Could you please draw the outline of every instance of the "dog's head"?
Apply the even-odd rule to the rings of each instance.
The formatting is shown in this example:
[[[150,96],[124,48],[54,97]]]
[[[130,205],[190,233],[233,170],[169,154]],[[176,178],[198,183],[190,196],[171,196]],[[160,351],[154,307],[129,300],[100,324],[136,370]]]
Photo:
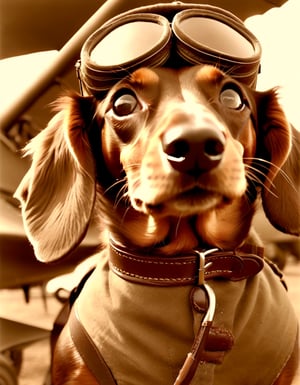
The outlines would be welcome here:
[[[227,249],[239,246],[247,236],[258,197],[262,196],[263,203],[267,216],[273,225],[288,233],[299,233],[299,192],[297,185],[299,146],[291,147],[291,129],[277,100],[275,89],[259,94],[212,66],[200,65],[177,70],[165,68],[141,68],[115,85],[103,100],[75,95],[67,96],[59,102],[60,110],[47,127],[32,141],[27,150],[33,157],[32,165],[17,191],[17,197],[21,200],[27,233],[34,246],[38,258],[45,261],[57,259],[67,254],[77,246],[84,236],[95,210],[114,238],[135,248],[155,248],[168,254],[180,252],[201,245],[207,244]]]

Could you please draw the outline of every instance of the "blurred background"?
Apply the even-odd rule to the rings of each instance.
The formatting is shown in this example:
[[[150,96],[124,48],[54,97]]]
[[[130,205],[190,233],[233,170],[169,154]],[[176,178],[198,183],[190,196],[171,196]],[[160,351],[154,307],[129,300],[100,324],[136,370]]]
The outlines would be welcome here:
[[[108,2],[91,0],[0,0],[0,120],[0,341],[0,385],[7,385],[49,385],[50,346],[49,338],[53,323],[62,305],[57,291],[62,288],[67,292],[77,283],[92,263],[86,258],[95,251],[99,242],[93,228],[77,251],[67,260],[55,265],[45,265],[36,261],[32,249],[25,236],[18,204],[13,197],[13,193],[28,168],[28,160],[21,158],[21,150],[27,141],[43,129],[52,116],[51,103],[68,89],[78,89],[74,65],[79,56],[80,47],[87,36],[118,8],[120,12],[134,5],[144,5],[153,2],[149,0],[140,1],[112,0],[113,10],[107,7]],[[300,122],[298,90],[300,86],[299,69],[300,47],[294,45],[295,39],[300,33],[298,18],[300,11],[300,0],[255,0],[251,1],[229,0],[204,1],[225,8],[240,17],[259,39],[263,45],[262,72],[258,80],[258,89],[264,89],[278,85],[282,87],[282,103],[291,122],[299,129]],[[299,239],[281,234],[268,224],[260,211],[255,220],[256,226],[267,247],[268,254],[284,271],[289,287],[289,293],[300,320],[300,269],[299,265],[300,253]]]

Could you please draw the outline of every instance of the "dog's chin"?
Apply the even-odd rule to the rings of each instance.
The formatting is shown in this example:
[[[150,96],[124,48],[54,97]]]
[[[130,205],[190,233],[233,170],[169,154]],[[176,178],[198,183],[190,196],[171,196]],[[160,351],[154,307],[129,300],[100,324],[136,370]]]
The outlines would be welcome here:
[[[178,217],[183,217],[192,216],[196,214],[200,214],[224,204],[229,203],[230,199],[219,193],[209,191],[196,187],[156,203],[150,203],[140,200],[138,205],[135,209],[147,215],[150,215],[154,217],[163,217],[167,216]]]

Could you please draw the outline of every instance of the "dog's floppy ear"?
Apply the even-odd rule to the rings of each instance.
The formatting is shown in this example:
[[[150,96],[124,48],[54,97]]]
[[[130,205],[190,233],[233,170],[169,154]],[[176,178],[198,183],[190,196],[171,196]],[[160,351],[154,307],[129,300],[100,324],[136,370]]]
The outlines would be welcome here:
[[[287,121],[284,113],[277,99],[276,90],[271,90],[264,94],[262,103],[258,112],[259,126],[259,130],[263,132],[263,137],[258,138],[261,155],[265,158],[263,153],[267,154],[271,164],[269,171],[262,190],[262,201],[264,210],[267,217],[273,226],[279,230],[288,234],[299,235],[300,231],[300,132],[293,128]]]
[[[287,159],[281,169],[277,174],[269,191],[264,188],[263,195],[263,204],[266,215],[270,221],[278,230],[295,235],[300,235],[300,132],[293,128],[292,145],[291,150]]]
[[[33,245],[36,256],[41,261],[50,262],[58,259],[68,254],[79,244],[85,235],[91,216],[95,199],[95,167],[88,139],[87,132],[95,112],[92,98],[84,98],[77,95],[73,95],[59,100],[60,110],[54,117],[43,131],[37,135],[27,147],[27,154],[32,156],[32,163],[31,167],[23,179],[14,196],[21,201],[23,219],[27,235]]]

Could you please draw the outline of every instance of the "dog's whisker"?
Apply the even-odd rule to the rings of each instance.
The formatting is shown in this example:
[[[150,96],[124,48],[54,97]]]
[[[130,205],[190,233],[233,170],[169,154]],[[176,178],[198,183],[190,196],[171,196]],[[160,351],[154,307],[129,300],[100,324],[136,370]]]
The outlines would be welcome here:
[[[277,172],[281,174],[282,176],[291,187],[297,192],[297,188],[294,185],[290,177],[289,176],[284,170],[273,163],[271,162],[269,162],[271,166],[272,165],[277,171]],[[262,159],[261,161],[263,161]],[[265,162],[267,162],[266,160]]]
[[[258,164],[261,168],[265,168],[267,170],[269,169],[269,165],[270,166],[274,167],[277,171],[277,172],[281,174],[282,176],[291,187],[297,192],[297,188],[296,188],[288,174],[281,168],[273,163],[264,159],[260,158],[254,158],[249,157],[243,159],[251,160],[254,165]]]
[[[265,172],[259,169],[252,165],[247,165],[246,163],[245,168],[245,169],[248,175],[248,172],[252,171],[253,176],[255,176],[257,182],[259,182],[261,184],[264,182],[258,177],[261,176],[267,180],[271,183],[273,182],[269,179],[268,180],[267,172]]]
[[[111,191],[109,190],[115,189],[113,188],[118,187],[119,184],[126,184],[127,180],[127,177],[126,176],[120,179],[118,179],[106,189],[103,193],[105,195]]]
[[[252,157],[245,157],[244,160],[250,160],[252,164],[256,165],[262,168],[266,169],[267,173],[269,170],[270,166],[272,166],[277,169],[280,170],[280,168],[273,163],[267,160],[262,158]]]
[[[131,207],[131,206],[128,205],[124,211],[124,212],[121,218],[121,223],[122,225],[125,221],[125,217],[126,219],[127,214],[129,211]]]
[[[128,201],[128,196],[127,185],[124,185],[119,191],[117,195],[116,196],[114,203],[113,208],[116,209],[120,203],[122,201],[126,202],[127,199]]]
[[[182,217],[183,216],[179,216],[177,222],[175,230],[175,232],[176,238],[178,236],[178,232],[180,224]]]
[[[261,181],[254,171],[249,168],[248,170],[247,168],[247,177],[249,180],[250,181],[254,183],[254,184],[258,183],[256,184],[261,184]]]
[[[224,68],[223,71],[226,75],[230,76],[237,70],[239,66],[238,65],[234,65],[236,66],[233,66],[225,70]],[[216,67],[219,68],[221,67]]]
[[[213,98],[209,98],[207,102],[209,105],[212,105],[214,101],[214,99]]]
[[[255,187],[257,183],[260,184],[262,183],[255,173],[250,172],[247,174],[247,178],[249,185],[250,183],[253,184]],[[265,189],[272,195],[276,198],[278,198],[278,195],[274,193],[275,192],[271,190],[270,187],[264,186]],[[248,188],[247,191],[249,192]]]
[[[128,193],[127,189],[128,189],[127,181],[127,177],[126,176],[122,178],[117,180],[104,191],[104,194],[108,194],[111,190],[117,187],[118,189],[118,191],[114,201],[113,208],[116,209],[122,200],[123,201],[125,202],[128,197]],[[121,187],[118,186],[121,184]]]
[[[269,182],[270,186],[270,187],[264,185],[264,188],[267,189],[268,192],[274,196],[277,197],[277,195],[271,190],[271,186],[272,187],[276,189],[276,187],[272,181],[272,179],[268,177],[269,176],[260,170],[250,165],[246,165],[246,169],[248,180],[252,180],[255,184],[256,181],[258,184],[262,184],[262,182],[257,174],[261,175],[262,176]]]

